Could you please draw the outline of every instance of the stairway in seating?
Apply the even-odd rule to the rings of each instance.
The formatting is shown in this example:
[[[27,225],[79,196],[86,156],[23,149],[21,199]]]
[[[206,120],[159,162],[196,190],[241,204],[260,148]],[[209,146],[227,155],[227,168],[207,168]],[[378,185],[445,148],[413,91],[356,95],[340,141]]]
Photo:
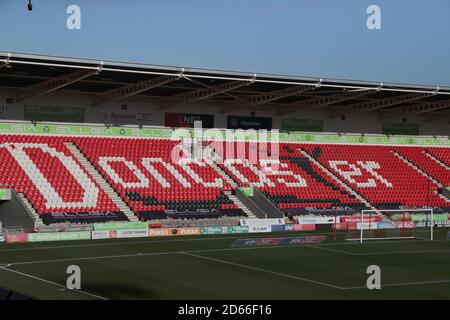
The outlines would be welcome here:
[[[139,220],[136,215],[130,208],[126,203],[116,192],[113,188],[101,174],[97,170],[89,161],[83,153],[79,149],[74,143],[70,142],[65,142],[66,147],[67,147],[79,162],[94,179],[110,198],[115,205],[126,215],[130,222],[135,222]]]
[[[227,174],[223,171],[221,167],[214,162],[211,162],[211,165],[214,170],[226,181],[228,182],[233,189],[236,189],[238,186],[238,184]]]
[[[21,202],[31,216],[33,217],[34,221],[34,227],[37,228],[44,226],[43,220],[41,218],[26,196],[22,193],[18,192],[17,194],[20,202]]]
[[[404,156],[398,152],[394,150],[391,150],[391,151],[395,156],[403,161],[408,165],[424,176],[428,179],[432,180],[435,183],[441,187],[442,187],[442,183],[437,180],[426,172],[420,168],[411,161]]]
[[[223,192],[228,196],[228,198],[234,202],[241,210],[245,212],[248,217],[251,218],[255,219],[257,218],[249,208],[245,205],[234,195],[229,191],[227,191]]]
[[[217,163],[213,161],[209,161],[211,167],[231,186],[233,190],[237,189],[239,186]],[[232,191],[224,191],[224,194],[246,214],[250,218],[257,218],[251,210],[239,200],[236,196],[232,194]],[[223,161],[223,159],[215,152],[211,150],[206,149],[205,153],[206,152],[212,156],[216,161]]]
[[[350,194],[354,196],[358,199],[359,199],[361,203],[362,203],[367,206],[366,207],[371,209],[378,213],[380,212],[366,199],[343,181],[330,170],[325,166],[313,157],[306,151],[303,149],[298,149],[302,154],[312,162],[318,166],[324,172],[329,176],[338,184],[343,188]]]
[[[208,156],[212,158],[208,162],[211,166],[222,178],[223,179],[228,182],[229,185],[234,189],[238,188],[239,187],[237,183],[214,161],[219,161],[223,164],[223,158],[216,152],[207,147],[206,149],[205,147],[204,153],[210,155]]]
[[[450,167],[445,163],[441,160],[431,153],[427,151],[424,151],[424,154],[443,167],[449,170],[450,170]]]

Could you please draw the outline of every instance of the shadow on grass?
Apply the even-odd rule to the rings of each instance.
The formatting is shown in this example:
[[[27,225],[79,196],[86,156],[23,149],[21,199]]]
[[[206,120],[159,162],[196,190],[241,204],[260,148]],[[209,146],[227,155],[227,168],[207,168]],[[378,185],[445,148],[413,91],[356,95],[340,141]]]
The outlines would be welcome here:
[[[0,300],[31,300],[31,298],[5,289],[1,289],[0,287]]]

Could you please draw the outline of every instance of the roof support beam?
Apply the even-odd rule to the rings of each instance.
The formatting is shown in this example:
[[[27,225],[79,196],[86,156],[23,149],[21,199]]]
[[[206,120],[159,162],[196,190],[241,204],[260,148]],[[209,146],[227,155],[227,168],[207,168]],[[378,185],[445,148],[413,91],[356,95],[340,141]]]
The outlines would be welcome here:
[[[382,112],[378,115],[378,121],[382,121],[399,117],[404,116],[427,113],[445,109],[450,107],[450,100],[445,100],[437,102],[418,104],[418,105],[401,108],[388,112],[387,110]]]
[[[9,66],[7,65],[11,65],[10,64],[11,53],[8,53],[8,55],[6,59],[2,60],[1,61],[0,65],[0,69]]]
[[[310,85],[290,87],[278,90],[275,90],[264,94],[252,96],[229,104],[222,109],[222,113],[226,113],[242,108],[247,108],[256,106],[274,101],[280,99],[299,94],[308,91],[316,89],[320,84],[313,84],[315,85]]]
[[[22,102],[26,100],[40,96],[57,90],[73,83],[81,80],[88,77],[101,72],[101,67],[94,69],[85,69],[81,70],[42,82],[28,87],[22,91],[19,95],[17,102]]]
[[[178,94],[161,103],[160,110],[167,110],[167,109],[188,104],[209,98],[210,97],[230,91],[237,88],[249,85],[255,81],[253,79],[246,81],[232,81],[206,88],[196,90],[192,91],[186,93]]]
[[[278,116],[284,115],[298,111],[305,111],[315,109],[326,106],[336,103],[341,102],[359,97],[370,94],[378,90],[379,89],[356,89],[358,90],[347,91],[343,93],[336,94],[323,97],[315,98],[302,102],[296,102],[283,106],[279,107],[278,112]]]
[[[383,108],[417,100],[427,98],[436,94],[436,91],[431,93],[415,93],[407,94],[396,97],[388,98],[349,105],[349,106],[332,111],[329,118],[359,114],[367,112],[372,111],[378,110]]]
[[[150,89],[156,88],[171,82],[181,79],[182,75],[178,75],[168,76],[163,76],[147,80],[113,89],[101,93],[95,97],[91,107],[93,107],[112,102],[121,99],[132,96]]]

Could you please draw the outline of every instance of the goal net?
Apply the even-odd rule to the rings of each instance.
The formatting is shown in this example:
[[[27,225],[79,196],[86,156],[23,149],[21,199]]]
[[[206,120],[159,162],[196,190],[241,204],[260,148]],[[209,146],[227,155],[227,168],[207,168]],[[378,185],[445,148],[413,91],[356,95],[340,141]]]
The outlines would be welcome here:
[[[433,240],[433,230],[434,224],[433,213],[433,209],[398,209],[394,210],[362,210],[361,214],[356,218],[358,222],[354,224],[353,228],[349,228],[346,239],[361,242],[371,240],[404,239],[412,239],[417,238],[422,239]]]

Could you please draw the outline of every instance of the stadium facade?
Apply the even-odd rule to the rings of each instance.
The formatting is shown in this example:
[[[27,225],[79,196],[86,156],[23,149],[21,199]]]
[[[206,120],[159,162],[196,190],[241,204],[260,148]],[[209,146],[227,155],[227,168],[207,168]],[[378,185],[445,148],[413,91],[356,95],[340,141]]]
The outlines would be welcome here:
[[[304,131],[345,133],[434,135],[448,135],[450,124],[450,88],[434,86],[387,83],[273,75],[136,64],[20,54],[0,53],[0,118],[12,120],[70,122],[124,125],[176,126],[191,126],[195,120],[203,120],[203,127],[232,128],[277,129],[287,131]]]
[[[112,221],[157,221],[179,227],[175,221],[193,220],[213,226],[237,227],[244,225],[247,218],[265,218],[280,219],[311,215],[321,216],[350,215],[365,210],[382,210],[433,207],[436,212],[447,216],[450,211],[450,178],[449,141],[450,88],[246,73],[15,54],[0,53],[0,131],[2,167],[0,181],[5,196],[2,206],[2,224],[6,227],[19,225],[36,229],[59,223],[89,223]],[[174,164],[172,155],[180,140],[172,139],[177,127],[192,127],[201,120],[203,128],[218,128],[218,134],[229,128],[236,136],[218,139],[211,148],[207,139],[188,142],[187,149],[206,145],[214,154],[214,159],[205,163],[194,159]],[[280,129],[278,140],[267,148],[267,141],[261,142],[262,130]],[[254,135],[239,137],[237,129],[254,130]],[[260,150],[254,163],[248,159],[254,146]],[[242,147],[243,155],[225,152],[232,145],[236,150]],[[195,137],[195,130],[186,130],[189,137]]]

